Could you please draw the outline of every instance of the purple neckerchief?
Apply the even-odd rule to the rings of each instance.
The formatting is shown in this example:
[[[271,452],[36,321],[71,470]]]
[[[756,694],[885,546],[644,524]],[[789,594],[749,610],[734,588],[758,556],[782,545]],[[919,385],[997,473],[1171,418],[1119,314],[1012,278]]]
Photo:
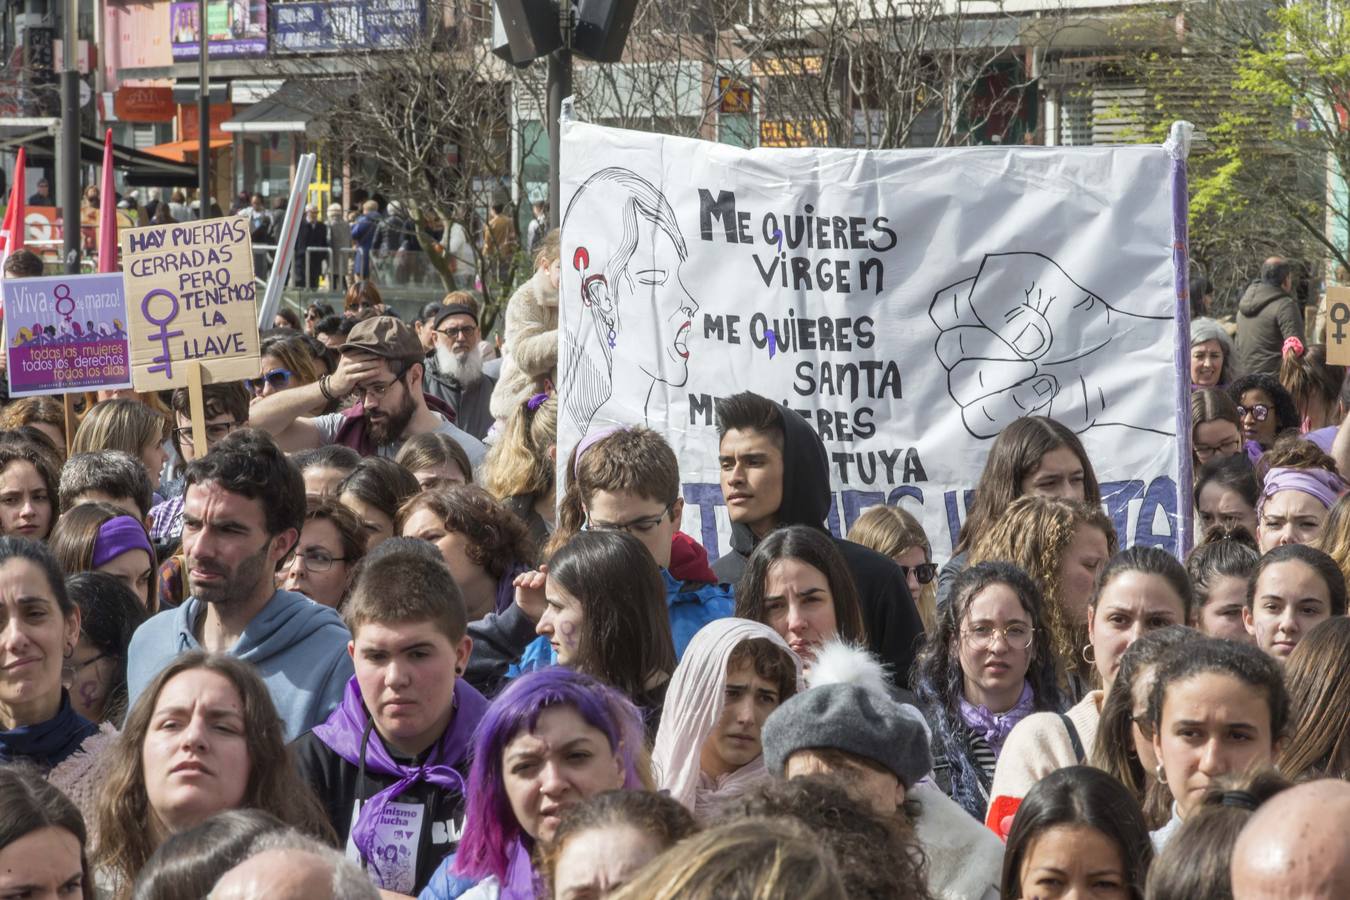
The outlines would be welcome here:
[[[498,581],[494,612],[500,615],[514,603],[514,581],[517,576],[530,570],[528,566],[516,565],[509,568]]]
[[[525,847],[523,841],[518,838],[511,846],[507,867],[506,877],[500,891],[500,900],[533,900],[541,895],[539,882],[533,867],[530,851]]]
[[[1293,468],[1275,467],[1266,473],[1256,510],[1259,517],[1267,500],[1279,492],[1288,491],[1297,491],[1311,496],[1328,509],[1334,504],[1345,488],[1345,484],[1336,474],[1321,468]]]
[[[399,778],[396,782],[363,802],[357,820],[351,828],[351,837],[362,858],[368,862],[376,827],[386,806],[419,780],[464,794],[463,776],[453,767],[467,759],[471,735],[488,707],[488,702],[477,690],[461,679],[455,683],[453,694],[454,711],[450,725],[426,755],[422,764],[403,765],[393,760],[376,731],[368,734],[370,719],[361,697],[357,680],[353,675],[345,689],[342,701],[325,722],[313,729],[315,736],[346,762],[380,775]],[[364,763],[362,759],[362,743],[366,745]]]
[[[975,734],[984,738],[997,758],[1008,735],[1014,726],[1034,711],[1034,695],[1029,683],[1024,681],[1024,686],[1019,698],[1012,708],[1003,713],[991,713],[986,707],[970,703],[964,697],[960,697],[960,714],[967,727]]]

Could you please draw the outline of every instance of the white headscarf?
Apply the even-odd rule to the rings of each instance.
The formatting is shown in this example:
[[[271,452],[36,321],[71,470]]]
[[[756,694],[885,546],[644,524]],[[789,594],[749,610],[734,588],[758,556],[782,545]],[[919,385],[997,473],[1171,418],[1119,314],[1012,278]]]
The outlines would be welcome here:
[[[697,814],[707,811],[699,801],[723,800],[735,796],[768,776],[762,754],[739,769],[719,779],[714,793],[707,797],[699,797],[702,747],[723,712],[728,661],[736,646],[753,639],[766,639],[780,647],[794,663],[799,689],[801,681],[801,662],[774,629],[754,621],[725,617],[706,624],[694,635],[673,675],[664,701],[661,721],[653,748],[653,766],[659,788]]]

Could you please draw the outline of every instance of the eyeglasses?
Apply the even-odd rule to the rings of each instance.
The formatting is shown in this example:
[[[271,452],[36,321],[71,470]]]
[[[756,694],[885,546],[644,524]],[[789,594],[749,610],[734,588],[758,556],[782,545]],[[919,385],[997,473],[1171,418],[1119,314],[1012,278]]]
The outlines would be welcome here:
[[[675,501],[671,501],[660,514],[643,517],[626,522],[612,523],[591,520],[588,513],[582,525],[582,531],[601,532],[621,532],[636,536],[648,534],[657,527],[670,515]]]
[[[908,566],[900,565],[899,567],[904,577],[908,578],[911,571],[913,572],[916,579],[920,584],[927,584],[931,582],[937,573],[937,565],[933,563],[925,563],[914,566]]]
[[[1254,404],[1248,408],[1240,405],[1236,407],[1239,418],[1244,418],[1249,412],[1254,418],[1256,422],[1264,422],[1267,418],[1271,410],[1270,406],[1263,404]]]
[[[218,442],[234,430],[239,427],[239,423],[235,421],[208,424],[206,428],[208,446]],[[180,445],[190,445],[195,446],[192,426],[173,429],[173,434],[178,440]]]
[[[82,662],[75,663],[73,660],[69,667],[72,673],[77,673],[91,665],[111,656],[107,653],[100,653]]]
[[[1197,457],[1203,461],[1207,460],[1216,453],[1221,453],[1225,455],[1230,455],[1236,453],[1240,446],[1240,438],[1232,437],[1216,445],[1194,444],[1194,451]]]
[[[376,400],[381,400],[389,389],[403,377],[407,371],[406,366],[393,376],[389,382],[371,384],[363,387],[359,386],[352,391],[352,396],[359,402],[363,402],[368,398]]]
[[[986,625],[976,625],[962,631],[962,635],[968,645],[974,650],[986,650],[992,647],[997,637],[1002,636],[1010,648],[1022,650],[1030,647],[1034,634],[1034,629],[1024,624],[1013,624],[1003,628]]]
[[[293,557],[293,563],[297,561],[302,562],[305,568],[309,571],[317,573],[322,573],[330,570],[334,562],[346,562],[347,557],[335,557],[323,550],[309,550],[298,554]]]
[[[469,337],[478,330],[478,325],[464,325],[466,326],[453,327],[442,329],[436,329],[436,333],[453,341],[460,337]]]
[[[255,396],[261,394],[265,385],[277,390],[284,389],[295,375],[290,371],[285,369],[275,369],[257,378],[244,378],[244,384]]]

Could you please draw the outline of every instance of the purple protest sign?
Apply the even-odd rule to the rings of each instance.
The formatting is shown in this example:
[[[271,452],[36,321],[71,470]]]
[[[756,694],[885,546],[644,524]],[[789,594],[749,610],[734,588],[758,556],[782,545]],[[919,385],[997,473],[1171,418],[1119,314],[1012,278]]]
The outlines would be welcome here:
[[[20,279],[8,279],[3,282],[5,343],[10,396],[15,397],[69,393],[86,390],[127,388],[132,386],[125,297],[121,273]]]

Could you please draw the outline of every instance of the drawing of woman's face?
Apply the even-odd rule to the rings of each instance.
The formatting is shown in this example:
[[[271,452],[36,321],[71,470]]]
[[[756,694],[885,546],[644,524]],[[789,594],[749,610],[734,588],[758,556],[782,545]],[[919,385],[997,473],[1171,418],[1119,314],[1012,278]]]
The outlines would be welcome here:
[[[687,382],[689,353],[687,341],[694,328],[699,305],[685,287],[680,277],[681,258],[674,240],[657,223],[646,220],[639,215],[637,247],[627,267],[618,307],[620,340],[631,348],[637,348],[642,370],[656,380],[678,387]],[[659,355],[651,356],[644,351],[650,347],[660,347]]]

